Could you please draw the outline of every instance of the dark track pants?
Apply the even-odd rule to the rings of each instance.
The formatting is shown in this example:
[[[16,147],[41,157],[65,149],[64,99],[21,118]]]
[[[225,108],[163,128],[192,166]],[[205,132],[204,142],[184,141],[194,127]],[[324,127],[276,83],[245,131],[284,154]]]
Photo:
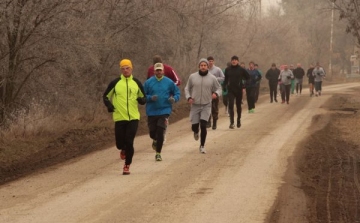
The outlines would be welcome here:
[[[116,145],[117,149],[121,150],[125,150],[126,158],[125,163],[126,165],[130,165],[132,163],[132,159],[134,154],[134,146],[133,148],[134,140],[138,127],[139,120],[134,120],[130,121],[119,121],[115,122],[115,135]]]

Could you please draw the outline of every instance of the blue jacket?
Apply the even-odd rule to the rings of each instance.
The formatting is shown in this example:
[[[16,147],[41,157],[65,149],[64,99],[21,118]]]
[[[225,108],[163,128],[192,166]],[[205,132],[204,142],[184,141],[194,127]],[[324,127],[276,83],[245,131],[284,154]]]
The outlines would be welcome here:
[[[146,97],[146,115],[149,116],[166,115],[164,114],[170,115],[172,111],[172,104],[168,100],[172,95],[175,100],[175,102],[179,101],[180,97],[180,91],[179,89],[172,80],[164,76],[160,79],[157,79],[156,76],[153,76],[147,80],[144,85],[144,89]],[[157,96],[157,100],[155,102],[151,98],[155,95]]]
[[[248,74],[249,72],[250,78],[246,83],[246,86],[247,88],[252,87],[256,87],[257,83],[261,80],[262,76],[260,72],[256,69],[253,70],[247,69]]]

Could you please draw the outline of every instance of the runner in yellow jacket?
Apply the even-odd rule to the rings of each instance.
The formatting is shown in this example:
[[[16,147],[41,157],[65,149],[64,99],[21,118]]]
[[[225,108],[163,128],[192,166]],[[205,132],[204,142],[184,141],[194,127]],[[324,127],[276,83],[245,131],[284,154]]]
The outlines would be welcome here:
[[[146,102],[143,86],[140,81],[133,77],[132,72],[133,69],[131,61],[127,59],[120,60],[121,75],[110,83],[103,95],[103,101],[109,112],[113,113],[113,119],[115,123],[115,131],[116,147],[121,151],[120,154],[121,159],[125,160],[125,164],[123,168],[123,174],[126,175],[130,174],[129,168],[134,154],[134,139],[137,131],[140,118],[140,113],[138,109],[138,104],[144,105]]]

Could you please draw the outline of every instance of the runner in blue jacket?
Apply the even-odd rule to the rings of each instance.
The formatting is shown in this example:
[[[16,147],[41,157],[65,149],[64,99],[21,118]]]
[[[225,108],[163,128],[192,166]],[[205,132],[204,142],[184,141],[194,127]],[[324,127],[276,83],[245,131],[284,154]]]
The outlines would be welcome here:
[[[144,89],[146,97],[146,114],[148,117],[148,125],[150,138],[153,139],[152,147],[156,152],[155,161],[162,161],[161,152],[163,146],[164,138],[164,131],[167,129],[168,119],[172,111],[172,104],[180,100],[180,90],[172,80],[164,76],[164,67],[162,63],[157,63],[154,65],[155,75],[147,80],[144,85]]]

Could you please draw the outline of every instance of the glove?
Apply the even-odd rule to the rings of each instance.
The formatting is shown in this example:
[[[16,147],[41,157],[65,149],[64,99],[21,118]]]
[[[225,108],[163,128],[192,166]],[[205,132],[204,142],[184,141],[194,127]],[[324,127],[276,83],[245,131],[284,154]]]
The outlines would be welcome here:
[[[146,98],[142,97],[144,98],[141,97],[139,97],[136,99],[140,105],[142,105],[146,104]]]
[[[107,105],[107,109],[109,113],[113,113],[115,108],[114,107],[111,103]]]
[[[287,76],[288,79],[291,79],[291,76]]]
[[[152,101],[156,101],[158,97],[157,95],[153,95],[151,98]]]
[[[168,98],[169,103],[171,104],[175,103],[175,100],[172,96]]]

